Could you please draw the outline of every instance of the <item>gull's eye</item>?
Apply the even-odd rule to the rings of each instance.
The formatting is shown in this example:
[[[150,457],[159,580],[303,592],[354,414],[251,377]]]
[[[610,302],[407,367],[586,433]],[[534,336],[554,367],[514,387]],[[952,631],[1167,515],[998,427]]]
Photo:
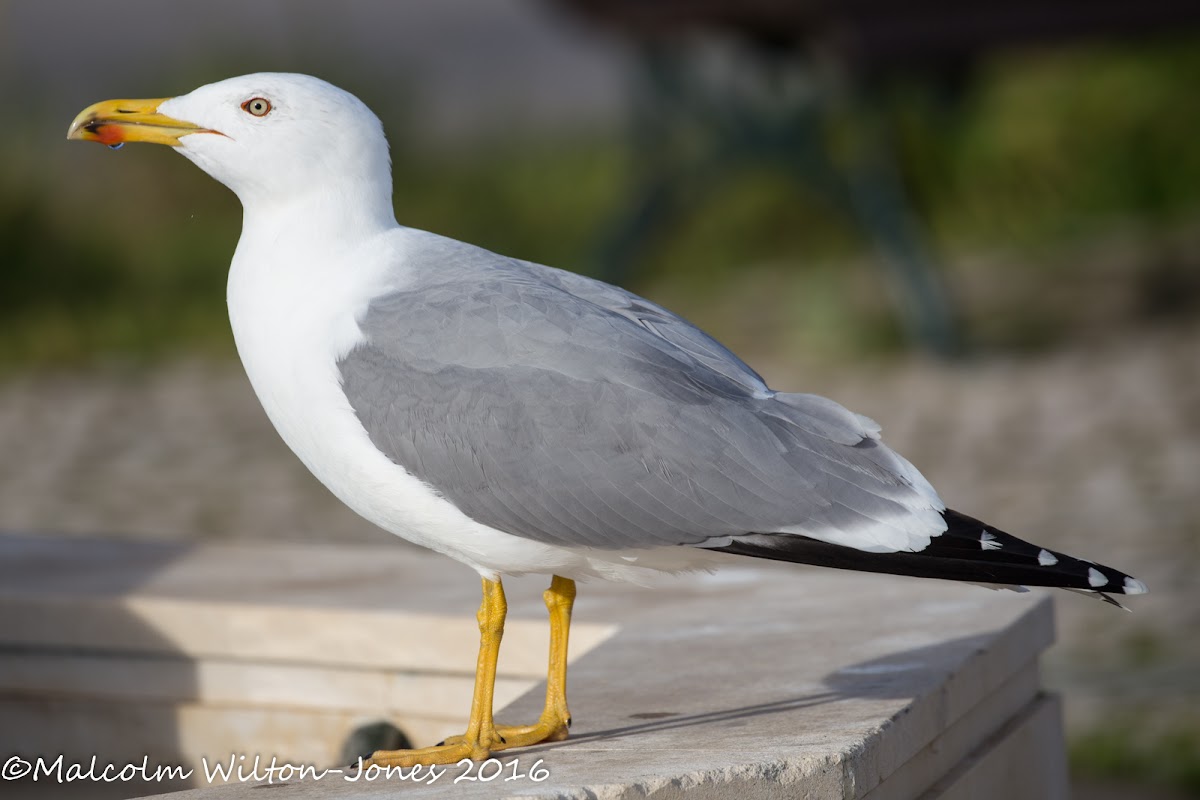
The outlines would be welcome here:
[[[258,117],[262,117],[268,114],[272,109],[272,105],[267,99],[260,97],[255,97],[243,103],[240,107],[251,115]]]

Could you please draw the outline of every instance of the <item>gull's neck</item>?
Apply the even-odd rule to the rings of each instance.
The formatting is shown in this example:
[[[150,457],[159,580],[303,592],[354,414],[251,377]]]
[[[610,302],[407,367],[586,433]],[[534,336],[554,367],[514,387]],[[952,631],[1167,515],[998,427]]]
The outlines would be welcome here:
[[[360,194],[330,192],[290,198],[284,202],[244,204],[243,229],[230,268],[227,290],[229,314],[237,348],[253,385],[274,420],[279,387],[288,385],[285,374],[304,369],[328,370],[363,337],[357,321],[374,297],[392,287],[397,266],[395,232],[399,231],[389,200]]]
[[[243,338],[253,329],[264,325],[279,330],[319,318],[349,312],[356,316],[374,295],[387,289],[397,268],[395,232],[401,230],[392,211],[389,184],[342,181],[289,197],[243,197],[243,228],[230,269],[228,291],[231,318],[241,351]]]
[[[261,198],[249,197],[243,199],[243,238],[289,241],[294,247],[308,248],[324,245],[340,246],[363,241],[398,227],[392,206],[390,194],[372,190],[368,187],[346,187],[341,189],[325,189],[287,198]]]

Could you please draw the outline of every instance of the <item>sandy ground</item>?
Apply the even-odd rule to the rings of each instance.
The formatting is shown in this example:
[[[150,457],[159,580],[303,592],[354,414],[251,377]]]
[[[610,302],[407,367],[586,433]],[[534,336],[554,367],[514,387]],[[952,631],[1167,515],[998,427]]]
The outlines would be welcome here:
[[[1153,593],[1131,600],[1131,616],[1089,599],[1059,593],[1060,642],[1046,662],[1048,682],[1066,693],[1069,723],[1075,731],[1092,729],[1119,714],[1147,730],[1196,711],[1200,680],[1200,594],[1195,591],[1200,546],[1200,327],[1191,326],[1135,334],[1016,360],[986,360],[954,366],[923,361],[804,370],[779,362],[758,363],[775,387],[823,393],[881,422],[886,440],[920,467],[950,505],[1042,544],[1117,566],[1147,581]],[[245,538],[302,541],[382,541],[390,538],[346,510],[304,471],[271,430],[237,364],[184,363],[153,370],[96,369],[80,374],[24,377],[0,385],[0,530],[207,540]]]

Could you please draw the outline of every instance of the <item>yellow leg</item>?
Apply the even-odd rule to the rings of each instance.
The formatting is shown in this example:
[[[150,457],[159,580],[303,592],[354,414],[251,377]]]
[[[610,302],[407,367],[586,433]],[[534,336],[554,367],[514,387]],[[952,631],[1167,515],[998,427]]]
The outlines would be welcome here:
[[[507,612],[507,606],[502,584],[498,581],[482,580],[483,598],[477,616],[480,632],[480,645],[477,664],[473,700],[466,734],[441,745],[413,750],[375,751],[365,765],[412,767],[417,764],[453,764],[464,758],[483,761],[500,742],[493,720],[493,700],[497,661]]]
[[[550,617],[550,647],[546,699],[544,710],[536,723],[525,726],[498,726],[496,730],[501,740],[491,749],[499,750],[530,745],[545,741],[557,741],[566,739],[571,721],[566,698],[566,682],[569,632],[576,587],[574,581],[556,575],[543,595]],[[452,737],[446,744],[462,742],[466,737]]]

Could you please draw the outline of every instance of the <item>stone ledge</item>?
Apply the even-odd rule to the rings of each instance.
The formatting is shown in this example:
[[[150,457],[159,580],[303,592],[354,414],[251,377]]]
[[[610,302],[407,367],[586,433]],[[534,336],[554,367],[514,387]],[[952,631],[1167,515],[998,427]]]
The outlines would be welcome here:
[[[731,561],[729,570],[665,581],[657,590],[609,584],[581,584],[572,644],[571,701],[575,724],[571,741],[501,755],[525,773],[537,758],[550,773],[548,780],[452,784],[453,771],[430,787],[393,782],[293,781],[271,797],[382,797],[401,791],[427,797],[559,796],[564,797],[788,797],[940,800],[1016,796],[1066,796],[1065,765],[1057,704],[1040,696],[1037,656],[1053,640],[1051,603],[1043,594],[1017,595],[949,584]],[[403,547],[178,546],[4,537],[0,547],[0,753],[100,755],[102,759],[184,764],[251,752],[321,767],[336,763],[339,744],[357,725],[385,714],[422,745],[454,731],[465,722],[474,654],[477,581],[469,571],[445,559]],[[532,721],[541,706],[540,674],[546,646],[541,578],[509,581],[510,619],[501,667],[510,704],[497,715],[503,722]],[[182,798],[259,797],[248,783],[194,789]]]

